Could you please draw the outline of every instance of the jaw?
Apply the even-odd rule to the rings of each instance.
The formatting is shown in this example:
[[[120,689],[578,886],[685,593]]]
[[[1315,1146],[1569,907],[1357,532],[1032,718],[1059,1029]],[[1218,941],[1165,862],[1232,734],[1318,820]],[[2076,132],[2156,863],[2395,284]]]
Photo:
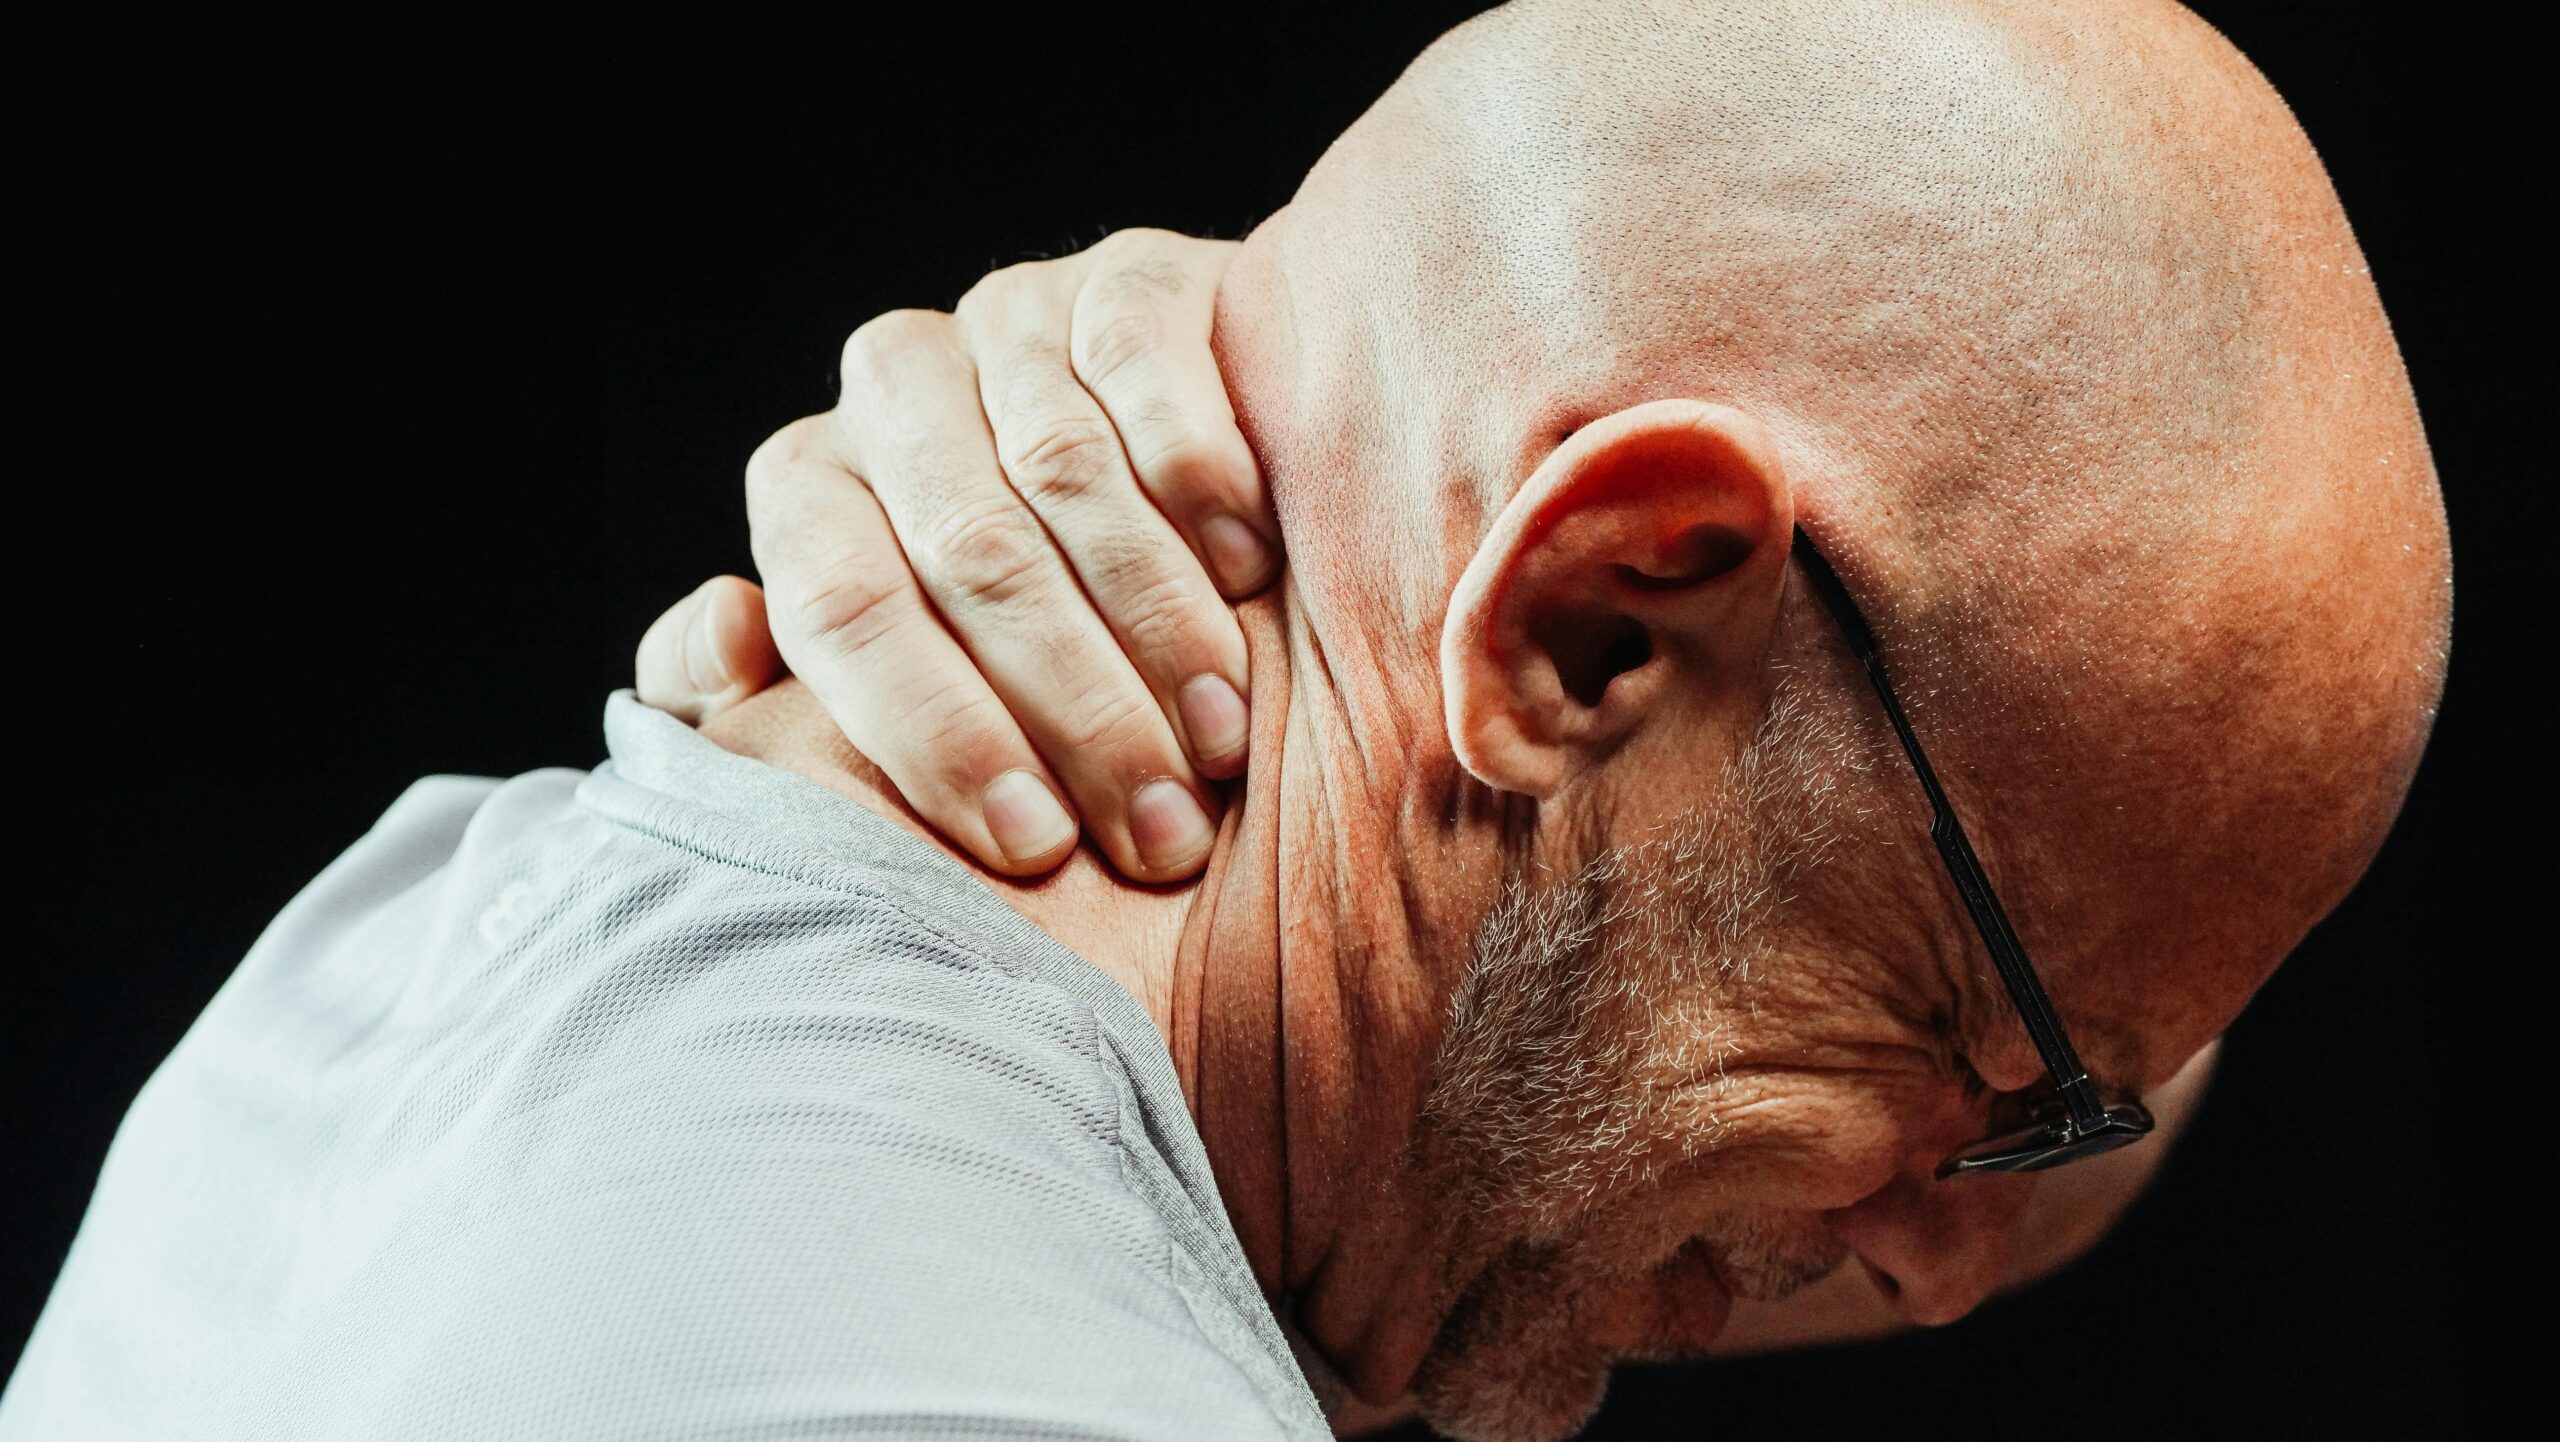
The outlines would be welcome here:
[[[1379,1406],[1405,1397],[1454,1302],[1482,1265],[1454,1278],[1444,1255],[1400,1198],[1374,1209],[1356,1231],[1340,1236],[1295,1295],[1297,1322],[1357,1397]]]
[[[1596,1411],[1617,1361],[1670,1360],[1702,1356],[1732,1312],[1732,1297],[1704,1243],[1685,1243],[1661,1260],[1626,1268],[1605,1260],[1614,1240],[1605,1236],[1552,1246],[1520,1245],[1508,1249],[1465,1290],[1415,1375],[1413,1386],[1423,1415],[1437,1430],[1459,1437],[1541,1439],[1570,1437]]]
[[[1294,1296],[1296,1322],[1354,1394],[1370,1404],[1390,1404],[1436,1376],[1501,1370],[1503,1359],[1584,1362],[1702,1355],[1724,1326],[1739,1290],[1727,1280],[1731,1258],[1695,1234],[1702,1206],[1677,1185],[1639,1184],[1607,1203],[1530,1229],[1522,1213],[1464,1178],[1417,1161],[1364,1192],[1377,1200],[1335,1243]]]

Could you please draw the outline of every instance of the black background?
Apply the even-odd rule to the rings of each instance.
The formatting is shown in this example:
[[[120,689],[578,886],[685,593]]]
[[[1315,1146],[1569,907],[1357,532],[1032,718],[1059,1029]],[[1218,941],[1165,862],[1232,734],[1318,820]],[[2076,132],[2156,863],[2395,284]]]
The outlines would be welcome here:
[[[768,430],[829,403],[835,348],[859,320],[896,305],[949,305],[979,272],[1142,223],[1234,237],[1281,203],[1323,144],[1467,5],[1130,8],[1025,21],[957,5],[747,31],[724,15],[671,25],[629,13],[577,37],[497,23],[123,23],[22,57],[53,98],[19,134],[38,202],[11,229],[37,242],[16,535],[34,573],[16,606],[27,890],[0,985],[0,1357],[23,1344],[122,1109],[270,915],[417,774],[592,763],[601,704],[649,617],[707,574],[749,566],[737,474]],[[2519,202],[2548,184],[2550,133],[2505,60],[2522,42],[2445,6],[2203,4],[2295,105],[2355,219],[2413,373],[2453,515],[2461,614],[2444,719],[2406,815],[2374,872],[2237,1023],[2220,1086],[2154,1192],[2095,1256],[2063,1279],[1945,1330],[1854,1351],[1625,1374],[1592,1437],[1934,1435],[2437,1435],[2464,1430],[2499,1354],[2482,1339],[2484,1312],[2510,1296],[2535,1313],[2543,1283],[2509,1238],[2542,1196],[2508,1158],[2551,1130],[2504,1100],[2487,1059],[2528,1045],[2550,931],[2507,880],[2551,810],[2518,681],[2536,654],[2525,582],[2548,577],[2550,469],[2524,446],[2553,389],[2528,317],[2548,251]]]

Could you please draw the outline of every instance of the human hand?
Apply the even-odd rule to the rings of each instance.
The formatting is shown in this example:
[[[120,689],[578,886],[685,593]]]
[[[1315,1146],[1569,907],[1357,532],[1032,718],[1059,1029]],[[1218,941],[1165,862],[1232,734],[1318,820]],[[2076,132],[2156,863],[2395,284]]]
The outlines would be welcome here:
[[[1225,600],[1258,591],[1278,571],[1277,526],[1208,347],[1215,288],[1235,245],[1132,229],[1071,258],[1012,266],[978,283],[952,312],[896,311],[864,325],[845,345],[838,407],[783,428],[749,461],[747,490],[755,553],[770,592],[733,577],[709,583],[653,624],[637,657],[641,698],[697,723],[772,682],[785,661],[922,818],[994,872],[1031,876],[1062,862],[1082,825],[1114,867],[1137,881],[1172,881],[1197,873],[1215,832],[1204,778],[1235,776],[1245,762],[1246,647]]]

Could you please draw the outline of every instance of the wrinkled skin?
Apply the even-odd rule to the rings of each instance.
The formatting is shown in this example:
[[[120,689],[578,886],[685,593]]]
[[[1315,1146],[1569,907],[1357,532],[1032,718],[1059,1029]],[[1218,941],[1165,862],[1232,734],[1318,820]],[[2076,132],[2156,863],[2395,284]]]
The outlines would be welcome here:
[[[2264,82],[2193,18],[2168,7],[1848,6],[1825,12],[1551,4],[1499,11],[1434,46],[1247,243],[1219,283],[1214,349],[1275,503],[1291,571],[1239,612],[1251,659],[1250,768],[1194,889],[1132,890],[1087,855],[1008,899],[1129,984],[1163,1024],[1251,1262],[1359,1397],[1385,1403],[1415,1388],[1435,1425],[1463,1438],[1557,1437],[1580,1425],[1612,1360],[1703,1349],[1742,1299],[1776,1300],[1849,1260],[1908,1321],[1961,1316],[2039,1246],[2036,1176],[1937,1183],[1931,1169],[2041,1073],[1922,834],[1927,816],[1845,651],[1787,561],[1793,527],[1813,532],[1870,614],[1938,765],[2100,1085],[2118,1095],[2157,1089],[2200,1053],[2368,861],[2408,782],[2440,682],[2449,597],[2440,501],[2387,327],[2318,163]],[[734,708],[712,734],[898,812],[896,791],[788,688]]]

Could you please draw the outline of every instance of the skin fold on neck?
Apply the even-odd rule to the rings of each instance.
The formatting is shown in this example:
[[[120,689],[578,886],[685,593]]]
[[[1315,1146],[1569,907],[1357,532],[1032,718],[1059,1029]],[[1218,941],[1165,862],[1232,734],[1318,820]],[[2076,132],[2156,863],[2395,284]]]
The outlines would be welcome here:
[[[722,713],[703,733],[726,749],[815,781],[898,823],[971,869],[997,896],[1130,990],[1163,1032],[1248,1259],[1267,1294],[1282,1298],[1314,1283],[1329,1316],[1318,1337],[1366,1338],[1389,1293],[1408,1291],[1427,1268],[1398,1250],[1420,1228],[1378,1184],[1406,1146],[1437,1036],[1442,984],[1420,957],[1464,954],[1433,945],[1431,912],[1458,917],[1448,904],[1470,888],[1452,887],[1430,908],[1412,902],[1418,851],[1401,820],[1438,809],[1396,802],[1410,780],[1379,758],[1408,748],[1362,744],[1294,587],[1287,583],[1239,608],[1252,659],[1251,768],[1229,803],[1202,879],[1175,889],[1130,885],[1085,847],[1053,874],[1028,883],[983,872],[938,839],[795,679]],[[1421,1331],[1411,1350],[1427,1341],[1428,1319],[1414,1318],[1400,1329]]]

